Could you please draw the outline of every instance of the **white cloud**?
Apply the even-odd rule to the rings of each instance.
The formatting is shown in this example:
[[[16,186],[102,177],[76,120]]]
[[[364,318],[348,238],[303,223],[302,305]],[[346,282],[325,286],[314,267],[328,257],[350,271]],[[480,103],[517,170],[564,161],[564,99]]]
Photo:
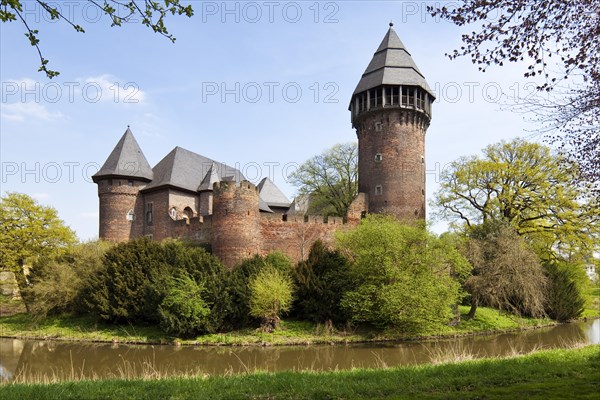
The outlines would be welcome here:
[[[114,76],[109,74],[104,74],[100,76],[85,78],[81,87],[81,90],[86,92],[82,95],[91,99],[98,99],[100,101],[129,104],[138,104],[146,101],[146,93],[140,89],[136,82],[122,82]]]
[[[61,112],[52,112],[47,109],[46,106],[35,102],[25,102],[23,103],[18,103],[2,104],[0,108],[0,118],[9,121],[21,122],[27,119],[39,119],[49,121],[65,118]]]

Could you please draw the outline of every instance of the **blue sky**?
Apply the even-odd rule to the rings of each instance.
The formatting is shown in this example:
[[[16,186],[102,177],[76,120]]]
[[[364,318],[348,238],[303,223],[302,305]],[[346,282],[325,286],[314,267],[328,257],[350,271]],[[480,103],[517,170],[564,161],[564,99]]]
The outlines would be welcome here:
[[[52,22],[34,2],[24,2],[27,22],[39,29],[40,45],[52,68],[62,73],[51,81],[37,71],[39,60],[24,36],[23,26],[17,22],[0,24],[0,78],[2,85],[0,126],[1,190],[24,192],[57,209],[61,218],[84,240],[98,236],[98,197],[90,176],[97,171],[129,124],[151,165],[155,165],[176,145],[238,167],[255,182],[269,175],[290,198],[296,192],[284,177],[300,163],[335,144],[356,140],[347,106],[354,89],[391,22],[439,99],[433,105],[433,119],[426,138],[427,198],[431,199],[443,166],[461,156],[475,154],[489,144],[526,135],[534,127],[519,115],[502,109],[503,95],[526,94],[529,87],[522,77],[525,65],[509,65],[482,73],[467,59],[449,60],[444,54],[460,46],[461,29],[427,15],[424,2],[391,1],[285,2],[193,2],[195,16],[167,18],[167,26],[177,39],[175,44],[134,22],[113,28],[86,2],[61,2],[61,10],[87,29],[85,34],[77,33],[64,22]],[[439,221],[434,228],[442,232],[446,225]]]

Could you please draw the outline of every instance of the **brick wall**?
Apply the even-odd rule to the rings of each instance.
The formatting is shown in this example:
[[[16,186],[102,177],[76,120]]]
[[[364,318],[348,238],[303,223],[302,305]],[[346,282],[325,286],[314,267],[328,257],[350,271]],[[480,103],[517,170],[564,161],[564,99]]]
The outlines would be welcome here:
[[[363,115],[355,124],[359,141],[359,191],[368,194],[369,212],[376,213],[391,214],[402,220],[425,218],[425,135],[429,120],[423,113],[412,110],[394,108],[396,109],[382,109]]]

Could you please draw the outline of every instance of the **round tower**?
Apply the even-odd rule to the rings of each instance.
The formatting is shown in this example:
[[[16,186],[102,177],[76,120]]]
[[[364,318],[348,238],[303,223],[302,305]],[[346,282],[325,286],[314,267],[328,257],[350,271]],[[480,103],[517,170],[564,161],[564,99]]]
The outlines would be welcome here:
[[[359,192],[368,194],[368,210],[372,213],[390,214],[401,220],[425,219],[425,135],[431,119],[431,106],[435,98],[424,77],[420,72],[390,23],[390,28],[372,59],[353,94],[349,109],[351,113],[352,123],[356,130],[359,144]]]
[[[98,185],[99,207],[99,238],[115,242],[121,242],[142,235],[145,209],[139,193],[142,188],[152,181],[153,175],[152,170],[133,135],[129,127],[115,147],[102,167],[91,179]]]
[[[259,195],[256,186],[247,181],[241,181],[238,187],[235,181],[223,181],[214,183],[213,190],[212,239],[212,252],[230,269],[241,261],[260,253],[261,247],[259,204]]]

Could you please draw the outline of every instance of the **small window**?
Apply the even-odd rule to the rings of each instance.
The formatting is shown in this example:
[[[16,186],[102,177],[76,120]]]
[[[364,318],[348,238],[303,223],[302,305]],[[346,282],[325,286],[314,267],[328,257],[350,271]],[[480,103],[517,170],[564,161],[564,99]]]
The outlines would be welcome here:
[[[153,203],[147,203],[146,206],[146,220],[147,224],[152,224],[153,222]]]
[[[377,162],[378,163],[382,161],[382,155],[379,153],[378,152],[375,156],[375,160],[374,158],[375,162]]]
[[[375,195],[382,195],[382,185],[377,185],[375,188]]]
[[[135,219],[135,214],[133,209],[130,209],[127,214],[126,217],[128,221],[133,222]]]
[[[110,186],[114,185],[113,184],[113,179],[109,179],[108,184]]]
[[[383,124],[379,121],[375,123],[375,131],[382,131],[382,126]]]
[[[192,218],[194,214],[193,210],[189,207],[185,207],[184,211],[183,211],[185,218],[190,219]]]
[[[169,211],[169,214],[172,219],[176,220],[177,218],[177,211],[176,207],[172,207]]]
[[[128,186],[134,186],[134,181],[132,180],[128,180]]]

